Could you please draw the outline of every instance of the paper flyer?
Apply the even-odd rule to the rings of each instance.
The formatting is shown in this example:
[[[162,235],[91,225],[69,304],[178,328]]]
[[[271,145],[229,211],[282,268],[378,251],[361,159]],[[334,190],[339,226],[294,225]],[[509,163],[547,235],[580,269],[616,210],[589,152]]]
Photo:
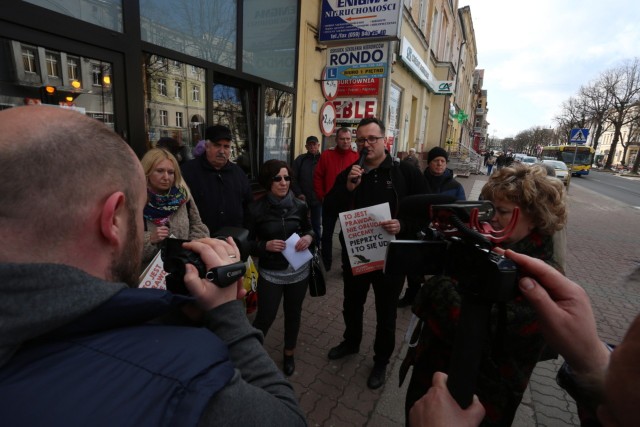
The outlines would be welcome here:
[[[389,202],[365,208],[339,213],[340,222],[342,229],[353,275],[358,275],[383,269],[387,246],[391,240],[395,240],[395,236],[385,231],[378,223],[391,219]]]

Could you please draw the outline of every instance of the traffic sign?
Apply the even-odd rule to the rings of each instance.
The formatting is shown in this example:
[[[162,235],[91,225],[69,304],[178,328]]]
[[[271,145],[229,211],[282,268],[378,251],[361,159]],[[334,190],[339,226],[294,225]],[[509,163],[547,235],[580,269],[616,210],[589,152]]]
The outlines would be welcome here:
[[[584,144],[585,144],[589,133],[589,130],[586,128],[573,128],[570,132],[569,143]]]

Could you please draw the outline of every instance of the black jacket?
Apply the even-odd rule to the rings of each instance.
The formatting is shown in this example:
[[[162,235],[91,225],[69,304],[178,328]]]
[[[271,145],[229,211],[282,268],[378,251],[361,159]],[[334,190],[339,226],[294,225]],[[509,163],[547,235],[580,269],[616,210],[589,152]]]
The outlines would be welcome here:
[[[250,255],[259,257],[259,265],[264,268],[274,270],[285,270],[289,264],[285,257],[279,252],[271,252],[266,250],[267,241],[276,239],[287,240],[293,233],[297,233],[301,236],[309,234],[315,239],[308,216],[308,205],[303,201],[292,197],[293,207],[285,209],[271,203],[266,195],[250,205],[247,226],[250,232],[249,238],[250,244]]]
[[[321,204],[317,197],[313,187],[313,177],[314,171],[320,157],[319,153],[314,155],[308,152],[298,156],[293,163],[294,180],[292,182],[292,188],[297,197],[298,196],[303,193],[309,206],[315,206]]]
[[[248,179],[245,172],[236,164],[229,162],[219,170],[212,167],[204,154],[185,163],[181,169],[184,179],[189,187],[199,211],[202,220],[212,235],[223,226],[243,227],[246,210],[253,197]]]

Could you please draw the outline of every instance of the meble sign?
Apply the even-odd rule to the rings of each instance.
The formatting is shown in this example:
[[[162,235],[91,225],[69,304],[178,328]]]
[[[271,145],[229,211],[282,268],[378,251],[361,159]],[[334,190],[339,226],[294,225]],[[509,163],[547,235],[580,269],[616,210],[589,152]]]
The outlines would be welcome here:
[[[343,80],[355,78],[375,78],[386,77],[388,65],[387,62],[387,43],[374,43],[360,45],[335,47],[327,49],[327,70],[326,79],[331,80]]]

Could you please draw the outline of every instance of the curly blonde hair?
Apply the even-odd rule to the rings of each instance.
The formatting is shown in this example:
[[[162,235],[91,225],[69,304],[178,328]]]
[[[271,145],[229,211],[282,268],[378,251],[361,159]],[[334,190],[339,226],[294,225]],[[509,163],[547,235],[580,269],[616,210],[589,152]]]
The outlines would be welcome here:
[[[491,175],[489,179],[481,191],[480,198],[484,200],[506,200],[516,204],[522,212],[529,216],[537,230],[542,234],[551,235],[565,226],[567,219],[567,213],[566,198],[563,184],[560,180],[548,176],[544,167],[540,165],[527,166],[517,163],[511,166],[502,168]]]

